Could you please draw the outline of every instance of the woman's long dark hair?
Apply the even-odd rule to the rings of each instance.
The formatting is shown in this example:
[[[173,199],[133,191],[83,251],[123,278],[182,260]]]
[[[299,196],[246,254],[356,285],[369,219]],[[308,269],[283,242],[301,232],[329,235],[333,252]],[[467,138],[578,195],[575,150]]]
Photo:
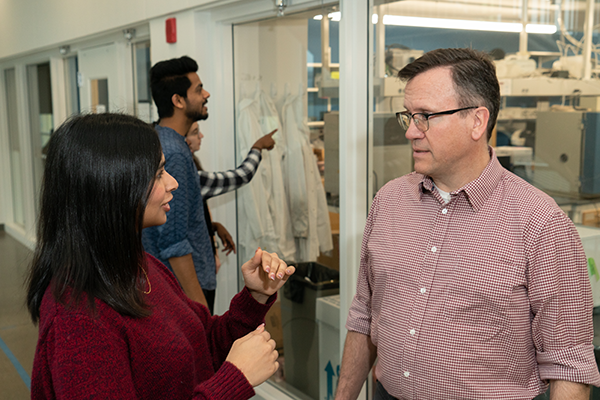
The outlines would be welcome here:
[[[100,299],[121,314],[136,317],[149,316],[149,308],[142,295],[146,282],[140,283],[144,266],[144,251],[141,240],[144,212],[162,156],[162,149],[156,132],[151,126],[134,117],[120,114],[90,114],[71,118],[53,133],[49,142],[41,193],[40,212],[37,231],[37,246],[27,280],[27,306],[34,323],[38,323],[43,296],[49,285],[55,300],[67,305],[87,299],[91,313],[95,312],[94,300]]]

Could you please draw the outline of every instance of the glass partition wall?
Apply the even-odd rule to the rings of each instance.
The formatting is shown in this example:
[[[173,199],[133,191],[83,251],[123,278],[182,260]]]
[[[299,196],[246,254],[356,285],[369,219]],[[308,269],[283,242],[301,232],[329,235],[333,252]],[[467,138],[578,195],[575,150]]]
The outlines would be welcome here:
[[[596,313],[600,310],[600,278],[595,261],[600,259],[600,166],[596,159],[600,156],[600,66],[598,62],[598,35],[588,28],[600,22],[600,8],[596,2],[572,1],[553,2],[549,1],[476,0],[463,2],[418,0],[414,1],[393,1],[371,0],[372,39],[370,43],[373,60],[371,76],[372,114],[372,136],[369,152],[373,196],[386,182],[413,171],[412,149],[395,119],[395,113],[404,110],[403,97],[404,84],[397,79],[397,72],[407,64],[424,53],[437,48],[469,47],[490,53],[495,60],[498,78],[501,84],[502,104],[496,128],[490,141],[500,161],[505,167],[553,197],[577,226],[587,255]],[[594,344],[600,346],[600,318],[595,318],[596,332]]]
[[[239,165],[247,156],[253,143],[262,136],[276,129],[274,150],[262,152],[262,161],[253,180],[237,192],[238,252],[240,264],[253,256],[257,246],[277,254],[298,270],[279,294],[278,301],[267,316],[267,328],[277,343],[281,368],[271,380],[280,389],[299,398],[316,399],[332,399],[339,372],[339,183],[338,127],[339,115],[339,40],[338,29],[339,13],[330,7],[234,26],[234,61],[236,120],[236,160]]]
[[[135,104],[135,113],[137,117],[149,123],[153,122],[156,116],[152,116],[152,101],[150,85],[149,71],[151,67],[150,52],[150,40],[135,43],[132,47],[132,55],[134,68],[133,73]]]
[[[70,116],[80,113],[78,82],[79,73],[78,68],[78,61],[77,56],[71,56],[64,59],[64,72],[65,92],[65,96],[67,115]]]
[[[600,95],[596,46],[597,34],[585,36],[586,1],[565,1],[556,3],[545,1],[470,1],[466,3],[447,1],[389,1],[373,0],[372,8],[373,39],[371,43],[374,62],[372,72],[373,117],[372,170],[374,193],[389,180],[412,171],[411,151],[402,129],[395,121],[394,113],[403,110],[403,83],[397,79],[397,73],[406,64],[430,50],[449,47],[469,47],[490,53],[495,60],[502,93],[502,105],[496,130],[490,144],[498,147],[498,153],[505,165],[538,187],[548,192],[569,211],[573,210],[574,222],[582,222],[581,206],[600,194],[590,170],[583,167],[591,162],[589,155],[584,160],[579,144],[584,143],[571,133],[578,128],[573,124],[559,128],[550,120],[554,117],[561,121],[565,111],[596,112],[598,108],[596,102]],[[594,6],[591,10],[595,21],[600,20],[600,8]],[[584,56],[586,43],[590,43],[590,56]],[[572,147],[570,155],[559,149],[565,146]],[[582,114],[579,119],[589,120],[590,114]],[[554,146],[557,140],[561,141],[561,146]],[[521,7],[529,4],[525,13]]]
[[[54,128],[53,118],[52,95],[50,68],[50,63],[40,63],[42,64],[30,65],[27,68],[29,110],[31,141],[31,147],[33,164],[35,204],[36,210],[39,206],[39,195],[45,162],[46,154],[46,147]]]

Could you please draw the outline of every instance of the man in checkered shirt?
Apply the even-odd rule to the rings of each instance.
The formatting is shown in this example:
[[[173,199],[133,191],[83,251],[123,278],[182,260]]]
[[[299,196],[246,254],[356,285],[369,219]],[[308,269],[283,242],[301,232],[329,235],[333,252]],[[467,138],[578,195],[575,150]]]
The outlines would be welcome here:
[[[551,388],[552,399],[589,399],[589,384],[600,385],[600,378],[593,353],[592,299],[584,251],[574,225],[550,197],[501,167],[493,149],[488,144],[500,107],[500,92],[494,65],[485,54],[469,49],[441,49],[429,52],[400,71],[398,76],[406,82],[404,105],[407,110],[396,114],[412,144],[415,172],[387,183],[374,199],[365,228],[357,288],[346,325],[348,330],[336,400],[356,399],[368,373],[376,358],[377,399],[531,399]]]

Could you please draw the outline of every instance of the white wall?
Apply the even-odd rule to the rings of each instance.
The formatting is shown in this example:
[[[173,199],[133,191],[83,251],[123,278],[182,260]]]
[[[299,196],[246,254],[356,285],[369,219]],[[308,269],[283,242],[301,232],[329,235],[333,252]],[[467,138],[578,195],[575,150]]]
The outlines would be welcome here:
[[[58,46],[74,40],[79,40],[115,30],[119,30],[157,17],[200,6],[205,6],[224,2],[212,0],[182,0],[174,1],[152,0],[129,0],[125,1],[115,0],[93,1],[69,0],[1,0],[0,5],[0,38],[0,61],[5,58],[29,53],[52,46]]]
[[[194,16],[194,12],[190,11],[185,11],[174,13],[164,17],[155,18],[150,21],[151,55],[152,65],[156,62],[186,55],[194,58],[198,51],[196,48],[196,29]],[[177,32],[177,43],[166,43],[166,18],[176,18]]]
[[[106,0],[102,1],[62,0],[0,0],[0,60],[23,55],[75,41],[93,37],[113,31],[117,31],[161,17],[173,16],[182,11],[194,9],[210,9],[222,14],[217,17],[222,21],[229,19],[251,19],[255,16],[264,16],[265,12],[276,15],[273,0],[178,0],[174,1],[156,0]],[[287,10],[291,12],[308,4],[330,3],[332,1],[296,0]],[[180,28],[178,19],[178,32],[187,32]]]

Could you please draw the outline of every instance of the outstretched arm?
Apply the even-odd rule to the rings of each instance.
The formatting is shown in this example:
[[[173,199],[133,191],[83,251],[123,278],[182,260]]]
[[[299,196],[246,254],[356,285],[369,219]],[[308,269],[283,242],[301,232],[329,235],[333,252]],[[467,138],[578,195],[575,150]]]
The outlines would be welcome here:
[[[222,172],[217,172],[199,171],[202,198],[207,199],[237,189],[250,181],[254,176],[262,159],[261,150],[270,150],[274,147],[275,143],[272,137],[276,130],[275,130],[262,137],[254,143],[245,160],[235,169]]]
[[[199,171],[202,198],[207,199],[237,189],[250,181],[254,176],[262,159],[260,150],[255,149],[251,149],[246,159],[236,169],[223,172],[217,172]]]

